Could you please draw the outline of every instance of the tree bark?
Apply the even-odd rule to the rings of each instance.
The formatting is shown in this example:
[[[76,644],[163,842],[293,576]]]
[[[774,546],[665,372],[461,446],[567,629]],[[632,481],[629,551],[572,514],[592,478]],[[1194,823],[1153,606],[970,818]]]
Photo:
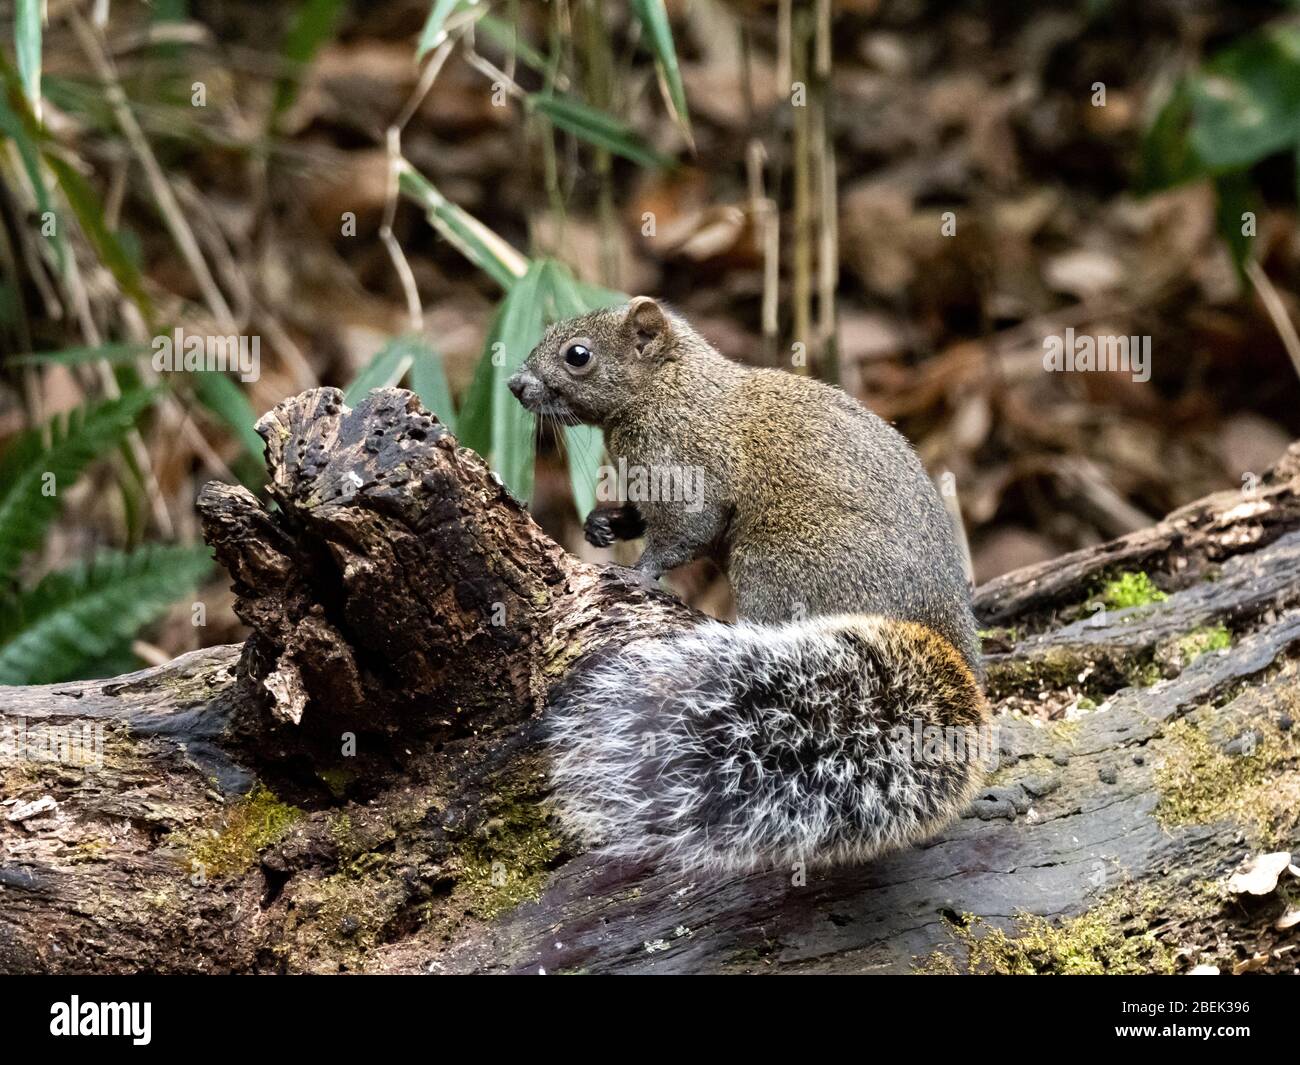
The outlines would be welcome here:
[[[578,854],[548,811],[543,706],[576,663],[608,646],[689,627],[700,616],[619,568],[582,563],[549,540],[488,469],[403,390],[378,390],[351,411],[335,389],[318,389],[288,400],[262,419],[273,511],[244,489],[211,483],[198,501],[207,540],[234,580],[238,612],[253,633],[242,647],[214,647],[126,677],[0,691],[0,972],[459,972],[970,971],[1183,970],[1201,960],[1291,969],[1278,897],[1224,897],[1225,874],[1259,850],[1293,850],[1300,800],[1295,649],[1300,645],[1300,445],[1252,492],[1209,497],[1134,535],[1000,578],[977,592],[996,718],[997,768],[969,812],[928,845],[827,875],[785,869],[739,877],[682,875]],[[1127,610],[1090,608],[1103,583],[1125,571],[1147,573],[1168,596]]]

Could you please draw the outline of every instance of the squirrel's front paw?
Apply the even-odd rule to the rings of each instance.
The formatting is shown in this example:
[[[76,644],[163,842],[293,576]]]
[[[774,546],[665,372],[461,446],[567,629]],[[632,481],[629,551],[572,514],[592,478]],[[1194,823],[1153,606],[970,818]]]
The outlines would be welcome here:
[[[645,534],[647,528],[645,519],[632,503],[623,503],[618,505],[599,507],[589,514],[584,524],[584,536],[589,543],[597,547],[608,547],[618,540],[633,540]]]
[[[612,524],[614,513],[612,508],[594,509],[587,517],[584,523],[584,537],[588,543],[595,547],[606,548],[612,545],[616,539]]]

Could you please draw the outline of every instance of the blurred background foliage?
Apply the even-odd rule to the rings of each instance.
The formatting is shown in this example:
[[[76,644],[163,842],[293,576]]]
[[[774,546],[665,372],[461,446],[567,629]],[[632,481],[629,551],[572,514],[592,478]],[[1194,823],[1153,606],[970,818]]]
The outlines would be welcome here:
[[[254,2],[250,0],[19,0],[0,5],[11,38],[0,59],[0,684],[117,672],[241,634],[224,578],[206,561],[192,504],[209,477],[262,486],[256,415],[302,388],[334,383],[353,401],[371,387],[402,382],[487,458],[550,532],[581,553],[580,519],[593,504],[600,435],[582,427],[534,424],[503,386],[550,321],[643,292],[666,298],[732,357],[834,380],[910,435],[932,473],[953,472],[979,579],[1134,529],[1206,491],[1248,483],[1300,432],[1295,283],[1300,271],[1300,22],[1293,3],[1169,0],[1133,6],[1100,0],[1023,5],[917,0],[429,0]],[[1064,332],[1152,336],[1153,378],[1042,372],[1043,337]],[[258,337],[261,375],[154,371],[151,342],[178,327],[190,335]],[[702,564],[674,578],[679,591],[715,614],[730,609],[724,581]]]

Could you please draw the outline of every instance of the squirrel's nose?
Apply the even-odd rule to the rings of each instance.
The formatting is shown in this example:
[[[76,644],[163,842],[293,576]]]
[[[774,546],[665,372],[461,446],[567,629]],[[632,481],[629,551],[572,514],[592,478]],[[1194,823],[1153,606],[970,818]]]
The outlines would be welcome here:
[[[530,368],[525,365],[507,381],[507,387],[520,402],[527,405],[526,398],[531,390],[536,396],[536,390],[542,388],[542,382]]]

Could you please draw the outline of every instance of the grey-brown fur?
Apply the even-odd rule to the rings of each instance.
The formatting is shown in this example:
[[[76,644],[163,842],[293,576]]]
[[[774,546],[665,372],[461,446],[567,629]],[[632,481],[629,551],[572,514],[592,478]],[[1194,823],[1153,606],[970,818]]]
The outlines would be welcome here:
[[[685,866],[745,869],[776,861],[857,862],[928,836],[969,802],[982,768],[971,760],[929,763],[889,737],[912,726],[972,729],[984,721],[977,642],[965,576],[946,511],[907,441],[842,391],[791,373],[745,367],[725,359],[684,321],[645,297],[552,326],[509,387],[534,412],[601,426],[611,458],[633,471],[698,471],[703,489],[681,498],[654,498],[592,512],[585,533],[598,546],[645,531],[645,549],[635,567],[649,579],[699,557],[714,557],[731,579],[743,625],[708,626],[673,640],[634,643],[578,671],[548,714],[558,803],[573,831],[617,856],[674,860]]]
[[[672,501],[637,504],[647,527],[644,553],[635,566],[652,578],[699,557],[714,557],[733,583],[740,618],[767,623],[829,614],[866,613],[922,622],[947,637],[978,675],[979,656],[966,579],[947,513],[910,445],[898,432],[840,390],[809,378],[775,370],[747,368],[724,358],[680,317],[665,315],[652,303],[593,313],[552,326],[524,366],[539,382],[524,403],[560,405],[580,420],[604,428],[610,458],[643,467],[701,467],[704,472],[704,508],[697,514]],[[593,340],[598,366],[583,377],[572,377],[559,358],[562,345],[576,336]]]

